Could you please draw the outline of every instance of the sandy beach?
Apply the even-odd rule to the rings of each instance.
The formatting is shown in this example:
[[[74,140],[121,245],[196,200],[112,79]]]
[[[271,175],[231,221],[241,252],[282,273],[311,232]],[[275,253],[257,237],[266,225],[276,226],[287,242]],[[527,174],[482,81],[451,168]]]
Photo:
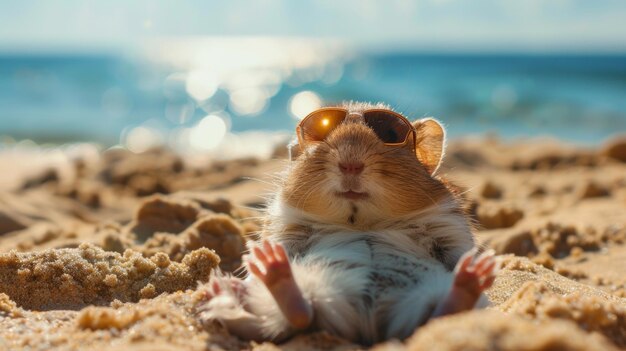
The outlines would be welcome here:
[[[255,350],[368,349],[322,332],[301,335],[282,344],[241,342],[218,325],[202,325],[196,317],[195,304],[201,297],[197,287],[218,267],[227,272],[237,272],[246,243],[260,227],[266,197],[272,195],[274,175],[287,165],[286,151],[279,147],[271,160],[243,159],[228,161],[190,160],[159,148],[139,155],[120,149],[101,151],[88,145],[44,151],[5,150],[0,155],[0,242],[0,349],[13,350],[160,350],[251,349]],[[475,222],[478,242],[496,251],[501,267],[493,287],[487,293],[493,305],[489,308],[436,319],[416,331],[410,338],[373,345],[374,350],[615,350],[626,348],[626,137],[608,140],[598,147],[583,148],[543,139],[504,142],[495,137],[451,141],[440,174],[466,189],[467,211]]]

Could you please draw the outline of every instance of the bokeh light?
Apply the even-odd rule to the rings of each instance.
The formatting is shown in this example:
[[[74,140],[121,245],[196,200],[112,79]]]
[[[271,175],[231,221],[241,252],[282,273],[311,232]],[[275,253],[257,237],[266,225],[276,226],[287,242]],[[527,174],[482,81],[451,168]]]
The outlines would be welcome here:
[[[189,73],[186,79],[185,83],[185,87],[188,94],[197,101],[202,101],[208,99],[214,95],[217,90],[218,86],[218,79],[214,74],[209,71],[196,70]]]
[[[223,139],[227,131],[227,125],[223,119],[216,115],[208,115],[201,120],[195,127],[191,128],[189,135],[189,144],[194,149],[204,151],[212,150],[219,146]]]
[[[303,91],[296,94],[290,99],[289,106],[289,111],[292,116],[297,119],[301,119],[305,117],[310,113],[316,109],[320,108],[322,105],[322,100],[319,95],[312,91]]]
[[[190,120],[194,113],[197,106],[192,101],[188,100],[178,102],[169,102],[166,104],[164,113],[166,118],[170,121],[176,124],[181,124],[185,123]]]
[[[154,147],[160,146],[163,142],[163,138],[161,134],[156,129],[145,126],[137,126],[139,127],[132,128],[127,134],[124,142],[124,146],[131,151],[137,153],[141,153],[146,151]]]
[[[269,100],[269,95],[264,88],[244,88],[235,90],[230,93],[230,107],[238,114],[244,116],[252,116],[257,115],[263,111],[268,106]]]

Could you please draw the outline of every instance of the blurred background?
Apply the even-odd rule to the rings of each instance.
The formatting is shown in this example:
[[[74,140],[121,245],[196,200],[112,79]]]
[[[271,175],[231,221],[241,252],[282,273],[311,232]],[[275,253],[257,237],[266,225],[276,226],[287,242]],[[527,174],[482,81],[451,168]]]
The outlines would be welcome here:
[[[103,147],[120,146],[138,153],[163,144],[183,153],[209,153],[226,158],[244,155],[269,156],[274,145],[288,139],[299,119],[320,106],[348,100],[384,101],[411,119],[432,115],[447,124],[451,138],[492,132],[505,139],[546,135],[584,145],[597,144],[615,133],[626,132],[626,3],[622,0],[528,0],[506,1],[486,0],[290,1],[286,0],[214,1],[91,1],[73,0],[37,1],[0,1],[0,146],[95,142]]]

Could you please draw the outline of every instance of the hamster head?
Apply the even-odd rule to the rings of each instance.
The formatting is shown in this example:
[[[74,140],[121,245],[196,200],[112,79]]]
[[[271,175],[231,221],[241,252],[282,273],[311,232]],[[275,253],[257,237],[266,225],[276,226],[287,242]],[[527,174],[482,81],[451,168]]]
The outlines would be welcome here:
[[[419,212],[437,204],[449,194],[447,188],[433,176],[443,156],[445,130],[435,119],[423,119],[412,123],[416,136],[403,146],[387,146],[366,123],[361,112],[373,108],[381,109],[381,105],[353,104],[341,106],[348,110],[348,114],[341,124],[329,133],[324,141],[308,144],[303,149],[300,155],[294,160],[281,193],[281,200],[290,206],[304,212],[320,221],[362,229],[372,227],[379,223]]]

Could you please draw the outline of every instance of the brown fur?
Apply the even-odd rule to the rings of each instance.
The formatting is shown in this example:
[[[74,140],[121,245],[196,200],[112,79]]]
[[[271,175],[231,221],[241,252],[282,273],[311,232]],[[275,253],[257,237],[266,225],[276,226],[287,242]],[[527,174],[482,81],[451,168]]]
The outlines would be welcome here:
[[[443,146],[443,134],[437,143],[436,137],[429,138],[434,120],[429,120],[428,130],[417,130],[422,144],[414,145],[413,138],[403,147],[386,146],[362,120],[354,116],[350,116],[331,133],[326,140],[311,148],[307,149],[295,160],[283,190],[284,201],[289,205],[332,223],[360,229],[367,229],[379,220],[396,218],[425,209],[452,195],[446,184],[431,175],[441,157]],[[365,167],[361,177],[342,177],[338,166],[339,162],[363,162]],[[347,191],[366,191],[370,198],[349,204],[343,199],[337,199],[336,192]],[[359,111],[371,107],[365,104],[344,106],[352,111]],[[430,164],[426,165],[415,156],[418,151],[427,158]],[[334,189],[328,186],[336,182]],[[363,206],[370,211],[362,211]],[[437,160],[433,167],[433,159]]]

